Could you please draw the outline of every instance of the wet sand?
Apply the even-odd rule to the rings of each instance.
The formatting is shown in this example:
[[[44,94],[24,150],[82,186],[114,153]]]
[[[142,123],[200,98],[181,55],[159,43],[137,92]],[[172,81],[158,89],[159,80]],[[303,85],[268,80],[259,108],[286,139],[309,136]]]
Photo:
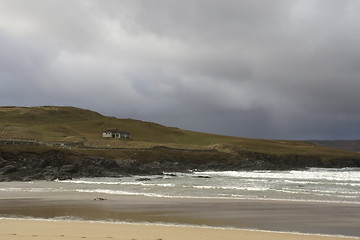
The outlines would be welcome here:
[[[26,217],[56,219],[68,219],[114,221],[158,223],[187,224],[199,226],[230,227],[242,229],[255,229],[286,232],[295,232],[336,235],[353,236],[360,237],[360,204],[302,202],[259,200],[230,200],[153,198],[124,196],[109,199],[102,201],[94,201],[89,194],[80,199],[58,199],[54,198],[4,199],[0,200],[0,217]]]

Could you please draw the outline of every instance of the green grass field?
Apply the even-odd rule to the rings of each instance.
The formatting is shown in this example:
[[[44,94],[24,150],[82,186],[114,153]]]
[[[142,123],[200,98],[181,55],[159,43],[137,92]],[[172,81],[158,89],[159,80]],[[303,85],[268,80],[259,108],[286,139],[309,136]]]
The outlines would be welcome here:
[[[308,142],[281,140],[273,140],[242,138],[210,134],[179,129],[160,125],[155,123],[129,119],[120,119],[113,117],[104,116],[98,113],[88,110],[71,107],[42,106],[40,107],[0,107],[0,139],[31,139],[44,141],[73,142],[82,142],[85,146],[115,148],[149,148],[155,146],[165,146],[173,148],[188,149],[216,149],[222,152],[231,153],[242,152],[256,152],[268,154],[283,155],[289,155],[293,154],[302,155],[320,156],[326,158],[360,158],[360,154],[353,152],[346,151],[316,146]],[[110,128],[116,128],[125,130],[131,133],[131,139],[106,139],[102,137],[102,132]],[[106,154],[110,154],[107,150]]]

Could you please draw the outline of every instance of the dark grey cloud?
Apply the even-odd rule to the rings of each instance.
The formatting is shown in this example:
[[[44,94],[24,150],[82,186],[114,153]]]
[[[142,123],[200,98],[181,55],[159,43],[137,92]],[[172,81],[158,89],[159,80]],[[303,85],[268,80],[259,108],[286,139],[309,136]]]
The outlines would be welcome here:
[[[137,0],[109,1],[91,0],[18,0],[0,0],[0,105],[70,105],[92,109],[107,115],[136,118],[194,130],[247,137],[299,139],[351,139],[360,137],[360,56],[360,2],[356,0],[278,0],[220,1],[202,0],[188,1],[166,0],[145,1]]]

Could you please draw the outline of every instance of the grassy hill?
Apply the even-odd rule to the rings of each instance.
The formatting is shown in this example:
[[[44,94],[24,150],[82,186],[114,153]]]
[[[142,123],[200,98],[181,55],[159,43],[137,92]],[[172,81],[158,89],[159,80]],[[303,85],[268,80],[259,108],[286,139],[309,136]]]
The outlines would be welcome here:
[[[360,152],[360,140],[309,140],[306,142],[309,142],[319,146],[323,146],[325,147],[341,149],[351,151]]]
[[[148,148],[156,146],[165,146],[173,148],[188,149],[214,149],[229,154],[243,152],[262,153],[266,154],[285,155],[319,156],[330,159],[337,158],[360,158],[358,153],[317,146],[309,142],[277,140],[270,140],[230,137],[184,130],[160,125],[155,123],[129,119],[120,119],[113,117],[104,116],[98,113],[88,110],[71,107],[42,106],[40,107],[0,107],[0,139],[31,139],[43,141],[72,142],[80,142],[87,146],[96,147],[119,148],[126,148],[130,149],[139,148]],[[131,139],[104,139],[101,132],[110,128],[116,128],[125,130],[131,133]]]
[[[85,143],[95,143],[100,144],[105,141],[108,145],[127,145],[132,146],[141,145],[168,144],[195,145],[202,146],[225,141],[231,140],[231,138],[222,136],[187,131],[176,128],[166,127],[155,123],[129,119],[118,119],[114,117],[106,117],[92,111],[71,107],[41,106],[43,107],[0,107],[0,137],[5,138],[28,139],[33,139],[49,141],[85,141]],[[131,140],[126,141],[117,139],[106,139],[102,138],[102,132],[109,128],[117,128],[125,130],[131,133]]]

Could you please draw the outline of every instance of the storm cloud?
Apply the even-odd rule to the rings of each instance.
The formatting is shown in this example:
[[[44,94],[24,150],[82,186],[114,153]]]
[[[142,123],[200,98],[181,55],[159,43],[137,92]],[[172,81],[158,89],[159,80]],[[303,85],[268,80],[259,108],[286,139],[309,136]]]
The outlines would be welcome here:
[[[174,0],[120,0],[51,0],[0,0],[0,105],[19,105],[24,106],[47,105],[68,105],[95,110],[103,114],[124,118],[134,118],[192,130],[246,137],[294,139],[359,139],[360,132],[360,1],[356,0],[242,0],[225,0],[221,1],[201,0],[184,1]]]

